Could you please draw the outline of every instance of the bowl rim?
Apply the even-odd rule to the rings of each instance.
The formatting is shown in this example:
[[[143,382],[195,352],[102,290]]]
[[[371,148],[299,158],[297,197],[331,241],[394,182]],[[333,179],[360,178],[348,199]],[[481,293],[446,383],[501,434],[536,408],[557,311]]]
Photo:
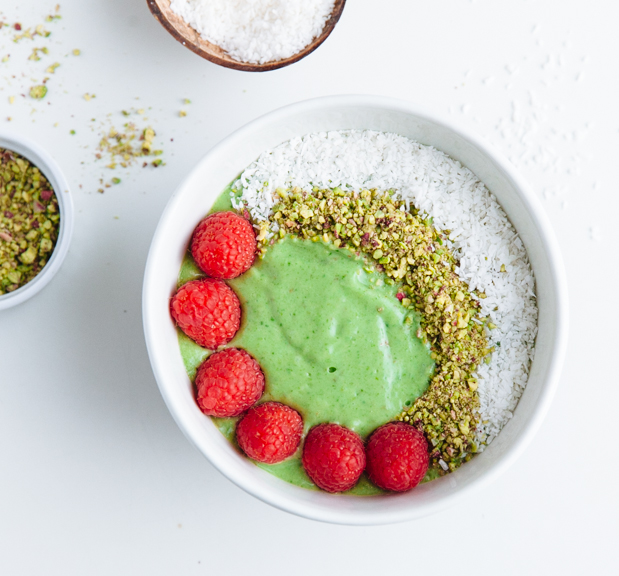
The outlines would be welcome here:
[[[0,310],[7,309],[22,303],[39,293],[53,278],[61,267],[68,252],[73,233],[74,221],[74,210],[72,198],[68,182],[58,164],[48,152],[32,140],[14,132],[2,129],[0,133],[0,147],[15,152],[28,160],[42,172],[51,184],[59,204],[60,224],[58,238],[50,259],[42,270],[28,283],[14,291],[0,296]]]
[[[215,54],[209,53],[180,33],[172,23],[167,19],[159,5],[159,0],[147,0],[148,7],[155,18],[175,40],[201,57],[215,64],[231,69],[249,72],[265,72],[279,69],[299,61],[313,52],[322,45],[331,34],[340,19],[346,4],[346,0],[335,0],[340,2],[327,20],[320,34],[316,37],[303,49],[289,57],[281,60],[271,61],[261,64],[255,64],[223,58]]]
[[[225,476],[242,489],[270,505],[306,518],[330,523],[354,525],[374,525],[400,522],[420,518],[444,509],[489,484],[509,468],[528,446],[539,429],[549,408],[557,388],[567,346],[568,330],[568,298],[566,277],[561,254],[553,229],[540,201],[528,184],[506,157],[486,141],[457,122],[447,121],[424,107],[402,100],[382,96],[360,95],[341,95],[315,98],[287,105],[265,114],[236,130],[207,152],[181,182],[165,208],[153,237],[145,269],[143,291],[143,318],[145,338],[152,368],[165,403],[179,427],[194,446]],[[150,283],[157,280],[153,275],[154,262],[157,245],[162,241],[159,234],[176,203],[184,201],[180,193],[204,161],[232,143],[243,139],[245,135],[268,128],[270,123],[318,109],[343,106],[362,106],[407,113],[447,129],[471,144],[485,156],[491,159],[516,190],[536,228],[550,264],[549,274],[553,282],[553,306],[556,311],[556,326],[545,377],[540,388],[540,393],[523,428],[511,444],[487,470],[456,491],[448,494],[436,501],[423,503],[418,507],[401,507],[398,511],[360,513],[350,514],[335,507],[330,511],[313,507],[310,502],[292,501],[273,490],[256,486],[241,475],[235,475],[225,468],[225,464],[213,454],[206,454],[182,418],[176,411],[175,402],[166,389],[156,355],[149,310]]]

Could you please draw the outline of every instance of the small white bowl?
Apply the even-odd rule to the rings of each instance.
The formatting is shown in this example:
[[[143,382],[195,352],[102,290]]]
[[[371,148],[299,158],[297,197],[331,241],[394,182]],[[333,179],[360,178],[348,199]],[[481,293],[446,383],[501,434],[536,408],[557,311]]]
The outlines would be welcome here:
[[[39,169],[51,184],[58,201],[60,217],[58,238],[50,259],[42,270],[28,283],[14,291],[0,296],[0,310],[15,306],[29,299],[42,290],[51,280],[60,268],[68,251],[71,240],[73,229],[74,210],[68,184],[61,170],[52,157],[35,143],[15,133],[0,131],[0,147],[17,153],[27,159]]]
[[[426,516],[470,495],[497,477],[521,454],[538,429],[548,409],[557,385],[566,347],[568,318],[566,282],[560,253],[550,225],[537,198],[507,160],[476,136],[409,103],[381,97],[337,96],[304,101],[269,113],[238,130],[210,151],[176,190],[163,214],[153,239],[146,268],[143,293],[144,330],[151,362],[162,395],[178,425],[192,443],[227,477],[249,493],[281,509],[312,519],[336,523],[362,525],[392,523]],[[261,153],[291,138],[312,132],[344,129],[366,129],[397,133],[443,151],[472,170],[495,195],[519,233],[527,249],[536,279],[539,310],[539,329],[529,381],[512,418],[489,447],[454,473],[422,485],[407,493],[362,497],[335,495],[299,488],[270,475],[239,454],[196,405],[180,354],[176,330],[169,316],[169,299],[175,290],[179,270],[193,229],[226,186]]]

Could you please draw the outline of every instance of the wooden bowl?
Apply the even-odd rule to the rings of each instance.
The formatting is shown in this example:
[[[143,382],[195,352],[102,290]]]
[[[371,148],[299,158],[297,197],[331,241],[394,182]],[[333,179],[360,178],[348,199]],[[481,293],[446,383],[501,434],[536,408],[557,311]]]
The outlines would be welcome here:
[[[330,34],[341,16],[346,0],[335,0],[333,11],[326,23],[320,35],[299,52],[292,56],[282,60],[272,61],[262,64],[254,64],[241,62],[232,58],[221,48],[205,39],[170,8],[170,0],[146,0],[153,15],[173,37],[198,55],[218,65],[238,70],[258,72],[273,70],[287,66],[305,57],[321,45]]]

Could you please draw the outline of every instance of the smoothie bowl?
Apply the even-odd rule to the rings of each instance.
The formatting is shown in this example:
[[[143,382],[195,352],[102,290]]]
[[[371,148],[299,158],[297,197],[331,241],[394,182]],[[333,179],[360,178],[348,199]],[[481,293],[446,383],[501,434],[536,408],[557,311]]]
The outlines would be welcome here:
[[[558,379],[567,332],[565,287],[559,253],[536,199],[507,163],[480,141],[405,103],[381,98],[346,96],[309,101],[278,110],[244,127],[212,150],[174,194],[156,231],[146,269],[143,304],[145,332],[150,358],[162,395],[182,431],[217,468],[240,487],[271,504],[311,519],[351,524],[374,524],[410,520],[440,509],[496,476],[526,447],[546,412]],[[236,274],[221,275],[202,258],[201,238],[213,219],[244,222],[253,243],[248,263]],[[221,391],[208,388],[234,354],[245,356],[256,388],[231,412],[217,412]],[[292,413],[293,440],[278,459],[255,442],[256,413],[274,408]],[[215,341],[195,328],[187,302],[213,301],[210,294],[200,297],[200,290],[224,290],[226,305],[225,339]],[[358,470],[350,483],[324,478],[324,437],[333,442],[351,438],[349,460]],[[387,462],[393,430],[415,437],[401,441],[412,449],[413,480],[401,488]],[[234,243],[244,235],[233,230]]]

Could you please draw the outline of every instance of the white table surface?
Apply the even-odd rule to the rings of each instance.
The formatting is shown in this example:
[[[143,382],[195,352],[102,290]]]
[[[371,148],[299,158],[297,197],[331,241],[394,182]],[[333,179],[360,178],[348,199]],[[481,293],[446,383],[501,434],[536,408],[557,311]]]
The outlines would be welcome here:
[[[76,209],[75,236],[66,262],[54,281],[33,300],[0,314],[0,575],[199,574],[418,574],[445,571],[460,574],[615,574],[619,531],[617,432],[619,397],[617,284],[619,108],[619,77],[617,71],[619,5],[613,0],[443,0],[350,0],[334,33],[318,51],[289,68],[259,75],[223,69],[203,60],[175,42],[151,16],[144,0],[63,0],[61,21],[48,24],[52,37],[14,44],[9,29],[0,30],[0,56],[12,55],[0,68],[0,125],[32,137],[54,155],[70,181]],[[351,528],[310,522],[273,509],[236,488],[191,447],[173,422],[160,396],[148,361],[141,325],[141,284],[149,243],[161,213],[173,189],[206,151],[236,128],[273,108],[306,98],[340,93],[382,94],[407,99],[455,119],[483,135],[509,156],[538,192],[559,239],[567,268],[571,301],[571,332],[567,363],[555,401],[533,444],[512,468],[486,490],[469,501],[421,521],[375,528]],[[121,109],[144,108],[163,145],[166,167],[110,171],[94,159],[99,127],[109,112],[116,126],[122,123]],[[55,0],[2,0],[0,6],[9,22],[39,24]],[[54,60],[62,64],[48,82],[49,94],[41,103],[21,96]],[[25,58],[33,46],[49,45],[51,53],[38,63]],[[122,177],[122,183],[98,194],[99,178]],[[82,49],[79,57],[65,56],[74,48]],[[92,101],[82,99],[85,92],[97,94]]]

